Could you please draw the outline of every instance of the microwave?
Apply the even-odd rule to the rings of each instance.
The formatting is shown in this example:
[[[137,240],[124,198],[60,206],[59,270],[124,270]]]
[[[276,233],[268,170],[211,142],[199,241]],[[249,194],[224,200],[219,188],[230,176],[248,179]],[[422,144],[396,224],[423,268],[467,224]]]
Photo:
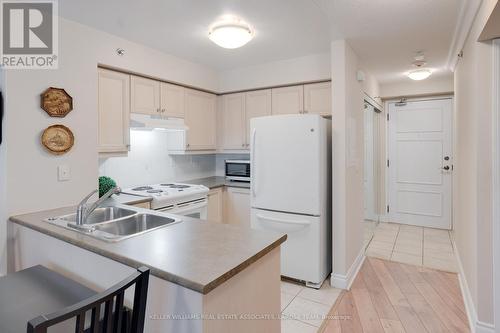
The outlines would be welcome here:
[[[235,181],[239,181],[250,182],[251,177],[250,168],[250,160],[225,160],[225,175],[226,179]]]

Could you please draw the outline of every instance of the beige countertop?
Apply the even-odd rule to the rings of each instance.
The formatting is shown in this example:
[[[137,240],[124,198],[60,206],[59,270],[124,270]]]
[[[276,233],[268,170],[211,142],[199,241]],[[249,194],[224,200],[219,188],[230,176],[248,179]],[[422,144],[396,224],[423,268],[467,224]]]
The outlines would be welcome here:
[[[225,186],[232,187],[246,188],[250,188],[250,182],[230,181],[225,179],[225,177],[219,176],[214,176],[212,177],[200,178],[183,181],[180,183],[194,184],[199,185],[203,185],[211,189]]]
[[[208,293],[283,243],[288,237],[284,234],[258,231],[227,224],[214,223],[185,217],[181,217],[183,221],[150,232],[113,243],[104,241],[43,221],[46,218],[59,216],[75,212],[75,206],[20,215],[11,217],[10,221],[37,231],[135,268],[144,265],[150,268],[152,274],[158,277],[204,294]]]

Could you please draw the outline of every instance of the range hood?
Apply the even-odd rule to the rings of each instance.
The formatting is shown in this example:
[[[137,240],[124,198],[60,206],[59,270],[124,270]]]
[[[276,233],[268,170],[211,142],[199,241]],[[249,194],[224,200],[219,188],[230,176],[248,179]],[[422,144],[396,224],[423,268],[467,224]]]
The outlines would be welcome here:
[[[149,130],[187,130],[188,128],[185,124],[183,119],[179,118],[173,118],[163,117],[159,115],[149,115],[130,113],[130,129]]]

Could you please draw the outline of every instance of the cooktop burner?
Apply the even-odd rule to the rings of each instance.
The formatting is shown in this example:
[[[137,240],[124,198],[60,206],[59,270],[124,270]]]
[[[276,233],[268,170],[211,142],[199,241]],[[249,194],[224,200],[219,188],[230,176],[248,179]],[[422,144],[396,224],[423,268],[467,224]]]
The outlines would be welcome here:
[[[162,193],[163,191],[164,190],[156,189],[152,189],[145,191],[148,193]]]
[[[134,188],[131,190],[136,191],[142,191],[151,190],[154,188],[150,186],[141,186],[139,187]]]
[[[160,186],[169,187],[169,188],[178,189],[182,189],[191,187],[189,185],[175,184],[160,184]]]

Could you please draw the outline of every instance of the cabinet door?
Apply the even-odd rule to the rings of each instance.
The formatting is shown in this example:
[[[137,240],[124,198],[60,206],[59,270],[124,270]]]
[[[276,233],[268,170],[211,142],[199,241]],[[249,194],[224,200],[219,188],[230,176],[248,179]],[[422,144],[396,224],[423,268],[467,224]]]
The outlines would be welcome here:
[[[302,113],[304,108],[303,97],[303,85],[293,86],[288,87],[276,88],[272,89],[272,115],[289,114],[295,114]]]
[[[323,82],[325,83],[308,84],[304,85],[304,113],[312,113],[321,115],[328,116],[332,114],[332,107],[331,98],[332,94],[331,87],[331,82]]]
[[[178,118],[184,118],[184,89],[186,88],[180,86],[161,82],[160,86],[161,94],[161,112],[163,116]]]
[[[247,150],[249,149],[250,143],[250,120],[253,118],[271,115],[272,111],[272,94],[271,89],[265,89],[267,90],[262,90],[247,92],[245,97],[246,103],[245,109],[246,117],[245,131],[246,139],[245,145]]]
[[[207,220],[216,222],[223,223],[223,188],[212,189],[208,194],[208,214]]]
[[[99,68],[98,73],[98,151],[105,153],[118,153],[127,152],[129,148],[129,115],[130,111],[129,107],[130,87],[130,76],[125,74]]]
[[[187,128],[186,146],[187,150],[211,150],[216,148],[216,97],[215,95],[191,89],[185,89],[185,121]]]
[[[226,223],[232,224],[236,224],[241,226],[250,228],[250,190],[245,188],[228,187],[226,193],[226,215],[225,219]]]
[[[223,116],[222,120],[223,124],[222,129],[222,137],[223,149],[228,150],[240,150],[246,148],[245,135],[245,93],[238,93],[236,94],[230,94],[222,96],[223,108]]]
[[[135,76],[131,76],[131,112],[134,113],[156,115],[160,113],[160,82],[153,80]]]

